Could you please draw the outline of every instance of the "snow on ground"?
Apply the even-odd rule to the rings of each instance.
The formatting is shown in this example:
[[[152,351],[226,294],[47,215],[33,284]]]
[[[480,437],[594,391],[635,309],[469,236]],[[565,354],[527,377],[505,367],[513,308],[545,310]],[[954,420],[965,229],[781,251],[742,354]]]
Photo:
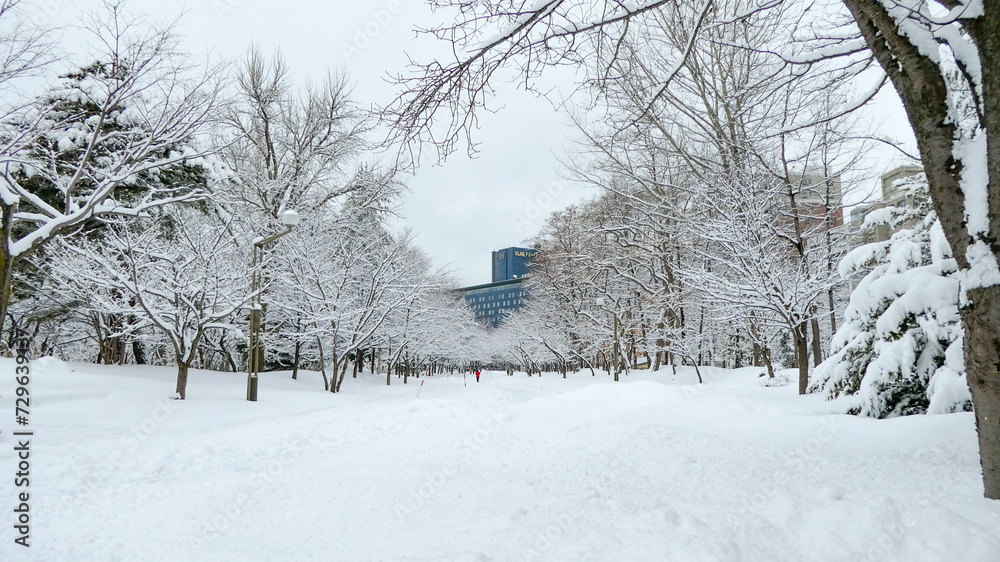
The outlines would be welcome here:
[[[0,503],[0,560],[394,560],[450,560],[861,561],[1000,561],[1000,502],[984,500],[972,414],[918,416],[880,421],[837,414],[837,406],[817,396],[797,397],[793,386],[762,387],[757,369],[703,369],[707,384],[696,385],[690,370],[633,373],[619,383],[585,371],[566,378],[485,372],[481,383],[458,376],[412,379],[408,386],[369,375],[346,382],[340,395],[326,394],[314,372],[294,382],[287,373],[264,374],[258,403],[245,402],[245,375],[193,371],[186,401],[172,401],[174,369],[66,364],[47,359],[32,364],[31,548],[14,545],[13,361],[0,359]]]

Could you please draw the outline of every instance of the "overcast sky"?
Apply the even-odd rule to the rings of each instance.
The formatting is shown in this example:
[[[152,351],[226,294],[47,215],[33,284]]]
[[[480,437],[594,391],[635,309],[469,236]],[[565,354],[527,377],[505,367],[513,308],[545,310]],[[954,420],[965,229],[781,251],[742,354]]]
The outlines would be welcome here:
[[[422,165],[414,175],[404,178],[411,190],[404,208],[406,222],[416,231],[418,243],[443,267],[448,267],[463,285],[490,282],[490,251],[519,244],[537,232],[548,213],[594,195],[592,189],[561,180],[558,159],[566,150],[573,131],[548,101],[500,84],[497,114],[485,114],[477,140],[481,143],[478,156],[472,160],[462,153],[453,155],[442,166]],[[285,0],[280,3],[262,0],[201,0],[184,3],[172,0],[131,0],[128,8],[163,19],[172,18],[184,11],[179,28],[192,52],[210,51],[226,58],[240,57],[254,41],[267,53],[279,47],[297,80],[321,80],[329,70],[346,72],[356,86],[354,99],[365,107],[390,101],[396,89],[384,80],[385,74],[405,71],[406,51],[422,59],[442,48],[427,37],[415,38],[414,27],[439,21],[445,14],[433,14],[423,1],[411,0],[360,2],[304,0]],[[48,0],[35,13],[37,21],[73,25],[83,7],[100,5],[99,1]],[[890,126],[906,135],[903,113],[890,98],[880,105],[878,113],[889,116]]]

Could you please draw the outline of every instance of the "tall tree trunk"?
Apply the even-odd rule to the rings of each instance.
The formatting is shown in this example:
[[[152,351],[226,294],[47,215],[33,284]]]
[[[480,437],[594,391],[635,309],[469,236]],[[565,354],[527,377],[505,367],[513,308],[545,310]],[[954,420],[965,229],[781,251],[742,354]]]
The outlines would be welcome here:
[[[619,383],[620,346],[618,335],[618,319],[615,313],[613,323],[613,333],[614,337],[613,344],[613,359],[614,381]]]
[[[94,322],[95,330],[103,331],[103,335],[98,337],[101,362],[106,365],[120,365],[124,363],[126,348],[126,341],[119,335],[124,327],[122,315],[118,314],[102,314],[98,313]]]
[[[831,335],[836,333],[837,329],[835,304],[834,289],[832,288],[828,290],[828,302],[830,318],[831,331]]]
[[[770,348],[766,347],[762,347],[761,356],[762,359],[767,371],[769,379],[774,379],[774,374],[773,365],[771,361],[770,352]]]
[[[814,316],[810,321],[812,332],[812,344],[813,362],[814,366],[818,366],[822,361],[822,346],[820,330],[818,319]]]
[[[105,358],[106,352],[106,346],[103,329],[100,322],[101,314],[92,312],[89,316],[90,321],[98,347],[95,363],[100,364],[106,364]]]
[[[331,372],[329,390],[332,393],[336,393],[338,390],[338,386],[337,381],[338,375],[339,359],[337,355],[335,349],[334,352],[331,354],[333,363]]]
[[[321,340],[317,335],[316,339],[318,348],[320,365],[321,369],[321,374],[323,379],[324,385],[324,390],[329,391],[329,384],[327,376],[325,366],[324,353],[322,344]]]
[[[299,372],[301,342],[297,341],[294,349],[293,364],[292,379],[297,381],[298,370]]]
[[[733,368],[737,369],[742,367],[743,356],[742,351],[740,347],[740,333],[739,329],[736,329],[734,338],[733,363]]]
[[[979,440],[986,498],[1000,499],[1000,447],[996,447],[1000,440],[1000,374],[998,370],[1000,361],[1000,285],[970,290],[969,297],[977,305],[963,309],[962,316],[965,327],[965,337],[964,346],[967,376],[973,401]]]
[[[13,258],[10,253],[13,216],[17,209],[17,204],[10,205],[0,202],[0,334],[5,322],[12,292]]]
[[[335,392],[340,392],[342,384],[346,376],[349,358],[345,357],[341,363],[339,375],[335,375],[336,379],[335,384],[336,389]]]
[[[809,368],[808,355],[808,328],[806,322],[802,322],[792,329],[794,354],[799,374],[798,377],[798,394],[803,395],[807,393]]]
[[[1000,286],[969,290],[970,305],[964,313],[966,331],[965,335],[966,369],[976,415],[986,498],[1000,499]],[[983,71],[983,126],[987,133],[987,146],[989,230],[988,240],[995,259],[1000,263],[1000,167],[1000,6],[994,1],[986,1],[984,5],[984,14],[978,19],[968,21],[967,26],[975,38],[981,54],[980,58]]]
[[[142,365],[146,364],[145,354],[141,342],[137,340],[132,340],[132,349],[134,360],[137,365]],[[236,368],[234,363],[232,363],[234,373]],[[233,362],[230,355],[230,362]]]
[[[666,351],[662,351],[666,346],[666,342],[662,337],[658,337],[656,340],[655,365],[653,369],[654,371],[658,371],[666,355]],[[657,322],[657,331],[658,335],[662,334],[666,326],[665,322]]]
[[[238,367],[232,353],[226,345],[226,339],[224,334],[219,340],[219,347],[224,355],[225,361],[230,372],[238,372]],[[133,342],[134,346],[139,342]]]
[[[186,399],[186,387],[188,379],[189,363],[183,362],[178,362],[178,372],[176,384],[176,392],[180,399]]]

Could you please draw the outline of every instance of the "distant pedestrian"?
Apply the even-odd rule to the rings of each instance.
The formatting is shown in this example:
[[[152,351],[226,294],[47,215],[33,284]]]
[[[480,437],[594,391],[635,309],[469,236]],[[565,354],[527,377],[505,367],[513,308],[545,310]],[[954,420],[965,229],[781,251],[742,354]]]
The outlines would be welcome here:
[[[476,381],[478,384],[480,377],[480,372],[478,369],[475,371]]]

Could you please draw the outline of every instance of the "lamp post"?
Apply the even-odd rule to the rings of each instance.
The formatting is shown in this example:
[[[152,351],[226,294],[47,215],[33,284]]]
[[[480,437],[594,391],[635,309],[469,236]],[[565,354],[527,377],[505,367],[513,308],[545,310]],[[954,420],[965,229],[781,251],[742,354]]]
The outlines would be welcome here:
[[[253,261],[251,290],[252,296],[250,315],[250,333],[248,366],[247,401],[257,401],[258,381],[258,376],[263,365],[263,348],[261,344],[261,316],[262,312],[261,293],[261,274],[259,267],[262,262],[263,247],[272,243],[291,232],[293,228],[300,222],[300,216],[295,211],[287,210],[282,213],[280,217],[281,223],[286,226],[286,230],[265,238],[255,239],[253,243]]]

